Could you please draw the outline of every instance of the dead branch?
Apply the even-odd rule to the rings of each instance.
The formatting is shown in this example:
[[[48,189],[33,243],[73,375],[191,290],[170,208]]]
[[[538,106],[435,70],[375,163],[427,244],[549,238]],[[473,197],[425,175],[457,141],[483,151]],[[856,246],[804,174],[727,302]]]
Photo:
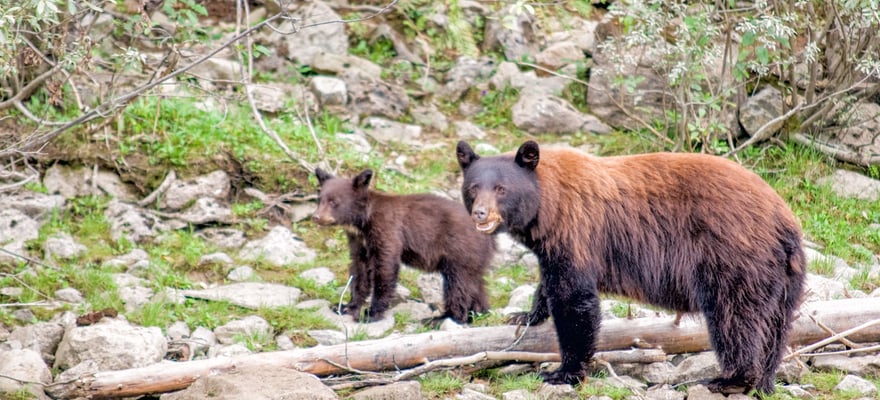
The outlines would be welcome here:
[[[528,328],[521,336],[517,326],[499,326],[406,335],[395,335],[381,339],[301,349],[174,363],[163,363],[136,369],[100,372],[83,376],[71,383],[53,386],[47,389],[54,398],[92,398],[125,397],[183,389],[201,376],[223,373],[254,366],[292,369],[321,376],[344,373],[349,369],[361,371],[393,371],[421,366],[427,361],[466,357],[483,352],[496,352],[511,346],[510,352],[552,353],[559,352],[554,329],[550,322]],[[603,321],[596,347],[599,351],[628,350],[641,343],[669,354],[704,351],[710,348],[705,322],[697,315],[689,315],[677,326],[673,325],[673,318],[624,319]],[[795,321],[790,341],[795,345],[814,342],[827,336],[826,332],[804,316],[811,315],[828,327],[855,342],[880,342],[880,328],[866,326],[857,330],[850,327],[880,320],[880,298],[864,298],[808,303],[801,308],[802,317]]]

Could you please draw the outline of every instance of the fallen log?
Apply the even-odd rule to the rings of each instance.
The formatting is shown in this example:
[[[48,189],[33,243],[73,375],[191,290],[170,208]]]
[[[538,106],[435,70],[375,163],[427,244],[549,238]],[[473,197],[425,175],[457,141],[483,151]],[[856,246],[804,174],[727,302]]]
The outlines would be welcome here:
[[[498,326],[391,336],[381,339],[293,350],[182,362],[165,362],[141,368],[88,374],[72,381],[53,384],[46,388],[52,397],[65,399],[80,397],[92,398],[125,397],[173,391],[185,388],[201,376],[233,372],[239,369],[254,367],[288,368],[321,376],[358,371],[390,371],[415,367],[435,360],[473,355],[482,352],[508,351],[538,353],[558,353],[557,342],[552,322],[530,327]],[[676,327],[673,318],[650,318],[603,321],[596,348],[603,351],[649,348],[662,349],[666,354],[696,352],[709,350],[708,334],[702,317],[694,314],[686,316]],[[829,336],[825,328],[840,332],[880,318],[880,298],[865,298],[806,303],[801,309],[801,315],[794,325],[791,340],[792,345],[811,343]],[[851,342],[880,342],[880,323],[848,335]],[[823,323],[824,329],[810,319]]]

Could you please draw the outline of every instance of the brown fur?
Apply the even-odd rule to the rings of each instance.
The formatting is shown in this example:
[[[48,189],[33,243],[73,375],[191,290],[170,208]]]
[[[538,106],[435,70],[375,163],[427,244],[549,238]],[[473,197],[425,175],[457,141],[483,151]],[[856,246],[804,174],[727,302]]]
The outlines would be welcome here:
[[[440,272],[444,279],[445,315],[459,322],[468,322],[473,314],[487,311],[489,307],[483,276],[494,254],[495,243],[493,239],[474,230],[467,211],[457,202],[428,194],[396,195],[368,189],[372,172],[367,170],[353,179],[336,178],[319,169],[315,171],[321,184],[319,205],[312,218],[321,225],[339,225],[346,228],[351,256],[350,274],[353,278],[351,300],[346,307],[346,312],[358,317],[367,298],[373,293],[366,319],[371,320],[381,319],[393,296],[401,263],[428,272]]]
[[[681,312],[702,312],[705,316],[723,375],[709,384],[713,391],[733,392],[756,388],[770,393],[795,309],[800,302],[805,271],[805,262],[798,223],[781,198],[758,176],[729,160],[708,155],[664,153],[598,158],[568,148],[539,148],[535,142],[525,142],[516,154],[479,158],[464,141],[458,147],[458,158],[465,175],[463,198],[478,228],[488,233],[505,230],[532,249],[540,259],[542,278],[532,312],[514,317],[514,323],[538,323],[553,315],[563,360],[560,370],[546,376],[550,382],[570,382],[584,377],[584,362],[592,356],[600,320],[598,293],[612,293]]]

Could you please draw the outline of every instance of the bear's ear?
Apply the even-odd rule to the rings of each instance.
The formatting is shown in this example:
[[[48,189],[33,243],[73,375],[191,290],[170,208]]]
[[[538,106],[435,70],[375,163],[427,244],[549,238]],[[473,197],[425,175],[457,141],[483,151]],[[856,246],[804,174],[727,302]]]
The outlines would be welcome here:
[[[315,173],[320,185],[322,185],[328,180],[333,178],[333,175],[325,171],[320,168],[316,168]]]
[[[358,175],[353,179],[353,187],[356,189],[360,189],[368,187],[372,177],[373,171],[369,169],[366,169]]]
[[[536,142],[529,140],[521,145],[517,152],[515,159],[516,164],[521,167],[533,170],[537,167],[539,160],[539,147]]]
[[[472,163],[480,158],[472,149],[468,143],[464,141],[459,141],[457,145],[457,158],[460,166],[462,170],[466,170]]]

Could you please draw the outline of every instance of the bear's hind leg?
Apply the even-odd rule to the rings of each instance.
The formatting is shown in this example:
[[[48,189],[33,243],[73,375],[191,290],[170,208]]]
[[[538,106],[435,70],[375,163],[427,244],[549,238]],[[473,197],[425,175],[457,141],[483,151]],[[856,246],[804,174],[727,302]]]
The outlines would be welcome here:
[[[595,344],[601,320],[600,303],[596,283],[590,279],[578,276],[548,278],[548,287],[553,293],[549,301],[549,307],[557,333],[562,361],[561,366],[555,371],[541,374],[545,382],[551,384],[576,384],[586,377],[586,364],[595,352]],[[577,271],[566,271],[571,275],[577,275]]]
[[[710,380],[707,386],[711,392],[728,394],[747,393],[756,388],[759,380],[763,375],[763,367],[766,356],[764,349],[769,336],[774,336],[774,332],[769,332],[765,318],[753,310],[762,309],[752,305],[739,305],[735,307],[722,301],[715,302],[713,298],[709,304],[704,304],[703,310],[708,326],[711,342],[722,371],[720,377]]]

